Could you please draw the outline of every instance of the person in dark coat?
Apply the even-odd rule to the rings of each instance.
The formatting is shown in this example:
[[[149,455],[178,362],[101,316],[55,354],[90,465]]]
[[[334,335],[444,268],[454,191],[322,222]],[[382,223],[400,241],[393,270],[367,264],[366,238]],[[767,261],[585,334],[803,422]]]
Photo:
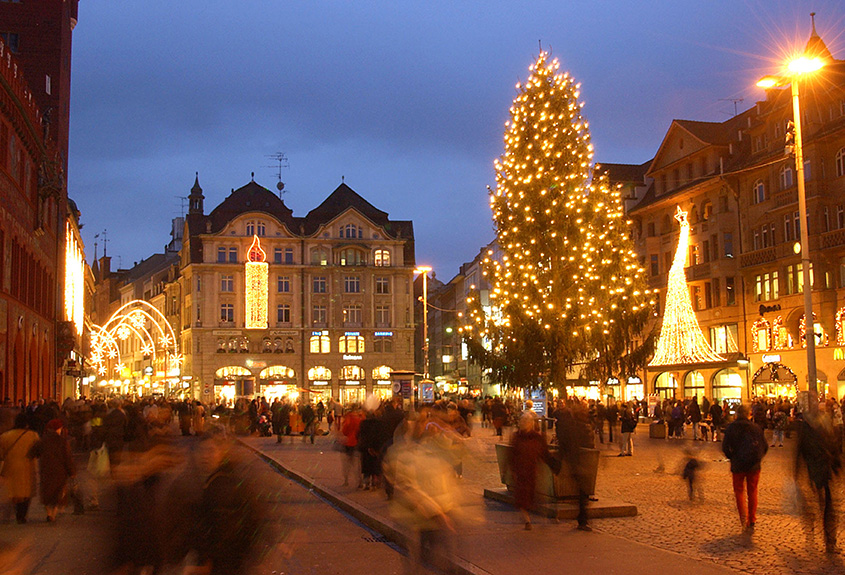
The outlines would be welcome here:
[[[299,413],[304,426],[303,439],[303,443],[306,443],[306,438],[310,436],[310,444],[314,443],[317,425],[317,418],[313,407],[310,401],[305,401],[301,406]]]
[[[40,495],[42,503],[45,507],[48,522],[55,521],[58,510],[64,503],[69,479],[75,475],[76,471],[69,443],[63,434],[63,422],[57,418],[46,423],[39,450],[40,454]]]
[[[518,430],[511,436],[511,456],[510,465],[515,483],[514,496],[516,506],[520,511],[524,520],[526,530],[530,530],[532,526],[529,512],[535,506],[537,473],[538,463],[542,461],[550,462],[551,458],[546,441],[545,436],[536,430],[532,419],[523,417],[519,419]]]
[[[605,411],[605,416],[608,422],[608,439],[609,443],[614,443],[614,433],[619,416],[619,412],[616,401],[612,401],[607,407]]]
[[[554,414],[556,438],[560,452],[561,460],[567,464],[568,471],[572,476],[579,490],[579,513],[577,519],[579,530],[586,531],[592,530],[588,523],[587,508],[589,500],[588,485],[588,473],[583,449],[594,448],[593,437],[586,408],[581,403],[574,403],[567,405],[561,400]]]
[[[687,414],[692,425],[693,433],[693,440],[697,441],[702,439],[700,431],[700,425],[702,418],[701,410],[695,395],[690,402],[687,410]]]
[[[719,401],[714,401],[711,405],[709,411],[711,419],[713,442],[717,441],[723,424],[723,415],[722,408],[718,402]]]
[[[740,522],[746,534],[752,535],[756,524],[757,492],[762,460],[769,448],[762,429],[750,420],[750,411],[748,405],[738,405],[736,412],[736,420],[726,428],[722,444],[722,449],[725,455],[730,461],[730,468],[733,480],[733,486]]]
[[[495,397],[491,406],[491,414],[492,420],[495,430],[495,435],[499,437],[503,436],[503,427],[507,420],[508,414],[508,410],[500,397]]]
[[[377,489],[379,485],[382,472],[382,458],[387,438],[383,421],[371,411],[367,411],[364,418],[360,423],[358,434],[358,441],[357,448],[361,454],[361,464],[362,484],[364,490]]]
[[[816,413],[805,413],[799,432],[798,443],[796,451],[795,474],[797,479],[803,463],[813,490],[817,493],[820,507],[823,511],[823,522],[826,550],[829,554],[838,553],[836,518],[830,483],[841,467],[841,454],[834,434],[832,422],[828,414],[823,411]]]

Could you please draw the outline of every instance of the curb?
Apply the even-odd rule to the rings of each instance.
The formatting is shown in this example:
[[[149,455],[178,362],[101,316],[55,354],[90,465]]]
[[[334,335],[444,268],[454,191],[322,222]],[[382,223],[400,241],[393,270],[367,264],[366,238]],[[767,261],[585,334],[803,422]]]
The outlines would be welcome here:
[[[413,535],[390,520],[379,518],[360,505],[315,482],[312,478],[288,468],[259,449],[244,442],[239,439],[239,443],[253,452],[279,473],[283,475],[318,494],[333,505],[398,546],[407,551]],[[462,575],[491,575],[489,572],[455,555],[447,559],[451,565],[451,573]]]

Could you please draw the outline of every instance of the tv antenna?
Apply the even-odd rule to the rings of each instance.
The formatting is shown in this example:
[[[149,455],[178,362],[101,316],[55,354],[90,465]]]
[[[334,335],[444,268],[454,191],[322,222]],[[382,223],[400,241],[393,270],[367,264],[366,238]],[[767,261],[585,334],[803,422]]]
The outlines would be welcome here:
[[[176,198],[180,200],[180,215],[181,217],[185,217],[187,205],[189,200],[188,196],[176,196]]]
[[[732,102],[734,106],[734,116],[737,116],[738,114],[737,104],[744,101],[744,98],[722,98],[724,99],[719,99],[719,101],[725,101]]]
[[[285,192],[285,185],[282,179],[282,172],[283,168],[289,168],[289,162],[286,156],[283,152],[275,152],[277,153],[265,156],[275,162],[276,165],[264,166],[275,170],[277,177],[277,182],[276,187],[279,193],[279,197],[282,198],[282,196]]]

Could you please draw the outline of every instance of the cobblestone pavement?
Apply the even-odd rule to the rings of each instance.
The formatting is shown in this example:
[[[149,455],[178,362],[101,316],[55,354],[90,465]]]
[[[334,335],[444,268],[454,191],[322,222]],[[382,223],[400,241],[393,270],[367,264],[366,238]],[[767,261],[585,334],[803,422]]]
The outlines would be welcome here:
[[[694,558],[711,561],[743,572],[756,574],[791,573],[829,575],[845,573],[845,555],[828,557],[824,552],[820,515],[814,521],[785,514],[782,508],[783,483],[791,478],[794,465],[794,440],[787,440],[785,448],[771,447],[763,463],[760,484],[757,528],[751,544],[743,542],[734,500],[728,463],[721,452],[721,443],[649,439],[646,426],[640,424],[635,435],[634,457],[617,457],[618,445],[598,445],[602,450],[596,490],[598,497],[638,505],[637,517],[596,520],[594,526],[599,531]],[[473,456],[465,465],[465,479],[485,487],[500,486],[494,451],[495,440],[490,429],[475,429]],[[701,475],[703,501],[689,502],[687,495],[686,484],[681,477],[685,448],[693,448],[704,465]],[[838,530],[840,546],[845,547],[845,503],[844,477],[840,477],[833,489],[839,520]],[[805,476],[804,492],[809,502],[816,503],[815,495],[807,488]]]

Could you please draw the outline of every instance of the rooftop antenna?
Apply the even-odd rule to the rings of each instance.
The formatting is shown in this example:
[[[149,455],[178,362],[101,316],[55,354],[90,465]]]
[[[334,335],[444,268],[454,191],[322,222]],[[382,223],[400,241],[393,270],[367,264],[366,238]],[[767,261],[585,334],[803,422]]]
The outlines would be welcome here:
[[[107,235],[107,230],[105,229],[99,234],[97,234],[102,236],[103,250],[104,250],[103,257],[107,257],[107,244],[108,240]]]
[[[719,101],[726,101],[733,102],[734,108],[734,117],[738,115],[738,113],[737,104],[744,101],[744,98],[722,98],[724,99],[719,99]]]
[[[188,196],[176,196],[180,201],[180,217],[185,217],[186,212],[186,208],[189,200]]]
[[[278,179],[276,186],[280,199],[285,192],[285,184],[282,180],[282,172],[283,168],[289,168],[289,162],[284,152],[275,152],[277,153],[265,156],[275,162],[276,165],[264,166],[275,170]]]

